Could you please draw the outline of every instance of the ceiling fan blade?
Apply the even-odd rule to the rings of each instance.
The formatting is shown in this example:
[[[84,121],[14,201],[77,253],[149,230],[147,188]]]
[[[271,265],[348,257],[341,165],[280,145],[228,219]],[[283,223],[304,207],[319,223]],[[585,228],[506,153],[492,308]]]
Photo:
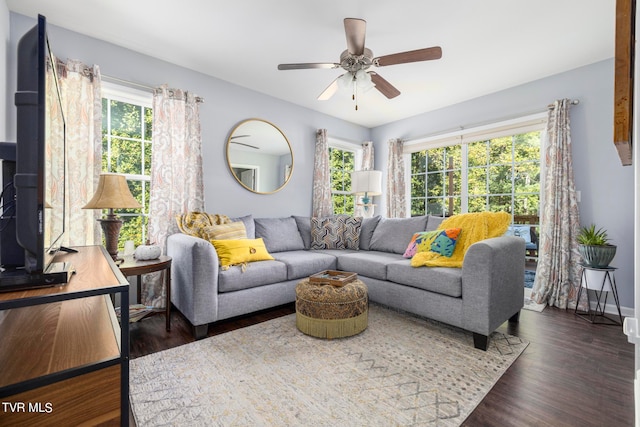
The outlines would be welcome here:
[[[307,69],[332,69],[340,67],[340,64],[334,63],[293,63],[289,64],[278,64],[278,70],[286,70]]]
[[[339,78],[343,76],[342,75],[332,81],[332,83],[319,95],[317,99],[321,101],[327,100],[329,99],[335,94],[339,87],[338,82]]]
[[[433,47],[398,53],[382,56],[374,59],[373,62],[376,66],[383,66],[415,62],[440,59],[442,56],[442,51],[440,46]]]
[[[235,144],[244,146],[255,149],[260,149],[259,147],[252,145],[239,142],[231,141],[232,144]]]
[[[380,91],[380,92],[389,99],[396,98],[401,92],[378,74],[373,72],[370,72],[371,77],[372,81],[375,85],[376,89]]]
[[[348,52],[353,55],[360,55],[364,54],[366,29],[366,21],[362,19],[352,18],[345,18],[344,23]]]

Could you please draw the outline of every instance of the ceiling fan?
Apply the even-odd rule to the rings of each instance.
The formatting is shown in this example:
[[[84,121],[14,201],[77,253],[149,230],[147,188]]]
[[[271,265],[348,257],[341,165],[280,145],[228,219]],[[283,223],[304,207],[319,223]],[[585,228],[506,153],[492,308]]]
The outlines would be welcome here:
[[[232,141],[233,139],[249,137],[252,135],[238,135],[236,136],[232,136],[230,139],[230,143],[244,146],[255,149],[260,149],[260,147],[236,141]]]
[[[328,69],[343,68],[346,72],[338,77],[318,96],[318,100],[329,100],[340,86],[346,86],[353,85],[354,91],[353,98],[355,101],[358,87],[366,90],[374,87],[390,100],[400,95],[400,91],[374,71],[367,71],[371,66],[380,67],[391,65],[440,59],[443,53],[439,46],[397,53],[378,57],[374,57],[372,51],[365,47],[366,21],[362,19],[352,18],[345,18],[344,22],[347,44],[347,49],[341,54],[339,63],[295,63],[278,65],[278,70],[317,69]]]

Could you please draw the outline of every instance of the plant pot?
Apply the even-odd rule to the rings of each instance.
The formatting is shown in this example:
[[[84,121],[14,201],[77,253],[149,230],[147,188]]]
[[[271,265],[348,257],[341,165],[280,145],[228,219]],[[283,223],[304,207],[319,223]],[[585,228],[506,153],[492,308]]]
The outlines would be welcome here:
[[[591,246],[593,245],[578,245],[578,250],[583,259],[583,262],[585,266],[596,268],[607,268],[616,254],[617,246],[613,245]]]

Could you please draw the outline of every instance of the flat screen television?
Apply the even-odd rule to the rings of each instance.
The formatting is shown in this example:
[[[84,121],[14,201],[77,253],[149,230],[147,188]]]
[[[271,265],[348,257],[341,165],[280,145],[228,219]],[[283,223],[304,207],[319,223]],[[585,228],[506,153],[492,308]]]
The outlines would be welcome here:
[[[39,15],[37,25],[24,34],[17,46],[17,91],[15,95],[15,103],[17,111],[16,143],[3,143],[0,147],[3,175],[2,212],[0,216],[0,292],[28,288],[51,286],[67,282],[71,267],[65,263],[53,262],[65,230],[65,173],[66,169],[65,124],[54,58],[49,45],[46,28],[46,17]]]

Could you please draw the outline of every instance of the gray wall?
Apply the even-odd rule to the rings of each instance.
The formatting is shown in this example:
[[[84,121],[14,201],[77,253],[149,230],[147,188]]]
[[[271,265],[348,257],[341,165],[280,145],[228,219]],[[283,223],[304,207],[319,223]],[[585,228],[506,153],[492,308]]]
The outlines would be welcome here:
[[[578,99],[580,104],[571,108],[571,120],[572,150],[576,187],[581,193],[580,214],[582,224],[587,225],[593,223],[608,230],[613,243],[619,247],[612,265],[617,266],[616,279],[622,307],[634,307],[633,275],[634,265],[633,229],[634,225],[634,167],[622,167],[612,140],[613,128],[613,89],[614,61],[611,59],[445,108],[372,129],[372,139],[375,143],[376,157],[376,168],[384,168],[387,156],[387,141],[392,138],[401,138],[408,140],[452,130],[461,126],[466,127],[503,120],[546,110],[547,105],[560,98]],[[380,196],[378,212],[385,212],[385,200]]]
[[[334,118],[182,67],[162,61],[92,38],[54,26],[49,26],[49,37],[54,54],[60,58],[78,59],[87,64],[98,64],[102,74],[151,86],[167,83],[171,87],[188,90],[206,98],[200,109],[203,146],[203,161],[206,208],[208,212],[236,216],[241,216],[250,213],[257,217],[272,217],[290,215],[311,215],[312,176],[316,128],[326,128],[332,136],[357,141],[369,140],[369,129]],[[272,195],[259,195],[251,193],[238,184],[227,167],[225,145],[228,135],[235,125],[246,118],[262,118],[277,125],[286,135],[292,146],[295,164],[293,174],[287,186],[279,192]],[[15,53],[17,41],[35,23],[35,19],[11,12],[11,32],[10,59],[8,63],[9,93],[15,92]],[[9,137],[15,139],[15,108],[10,108]]]

